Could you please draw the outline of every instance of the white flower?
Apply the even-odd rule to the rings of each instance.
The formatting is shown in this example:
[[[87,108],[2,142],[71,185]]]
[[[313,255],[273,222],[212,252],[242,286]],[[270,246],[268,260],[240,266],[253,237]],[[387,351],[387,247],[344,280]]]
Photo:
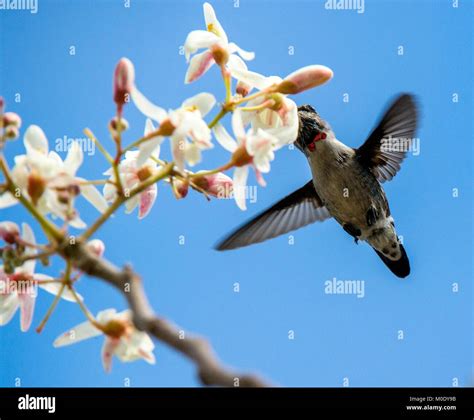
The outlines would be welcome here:
[[[267,102],[271,105],[260,110],[244,112],[243,119],[245,125],[250,123],[255,130],[260,128],[273,135],[279,138],[281,142],[288,144],[292,143],[297,139],[299,123],[297,106],[293,100],[289,99],[286,95],[277,92],[266,94],[249,101],[246,106],[250,108],[257,107]],[[261,91],[280,84],[284,80],[277,76],[266,77],[257,73],[240,68],[241,69],[234,68],[231,72],[235,78],[244,83]]]
[[[128,151],[125,155],[125,159],[121,161],[118,168],[121,181],[126,193],[131,191],[141,183],[152,176],[156,171],[158,167],[157,163],[151,159],[147,159],[143,165],[138,166],[137,162],[139,154],[139,151]],[[157,184],[154,183],[138,194],[132,197],[125,202],[126,213],[131,213],[138,205],[139,209],[138,218],[141,219],[148,215],[157,197]],[[107,201],[112,202],[117,198],[117,190],[115,185],[111,183],[107,183],[104,187],[103,192],[104,196]],[[115,183],[116,180],[114,170],[111,168],[103,174],[110,176],[110,180]],[[153,157],[158,158],[159,149],[152,151]]]
[[[101,258],[105,251],[105,245],[103,241],[99,239],[94,239],[89,241],[86,243],[86,247],[96,256]]]
[[[237,204],[242,210],[246,210],[245,193],[249,164],[253,167],[260,185],[265,186],[265,182],[261,174],[270,172],[270,163],[274,158],[274,152],[283,146],[286,142],[267,131],[260,128],[250,128],[246,133],[241,110],[236,108],[232,116],[232,127],[234,135],[237,141],[233,139],[221,124],[217,124],[214,129],[215,136],[219,143],[227,150],[233,154],[233,160],[236,167],[234,171],[233,182],[233,186],[234,196]]]
[[[3,266],[0,266],[0,326],[6,325],[12,318],[19,307],[20,309],[20,325],[23,332],[27,331],[31,325],[37,293],[37,287],[57,296],[61,286],[61,282],[56,282],[40,283],[43,281],[52,281],[52,277],[35,272],[36,259],[31,259],[24,262],[20,267],[16,267],[14,273],[10,274],[5,273]],[[33,232],[28,224],[23,223],[21,239],[26,243],[32,245],[36,244],[35,237]],[[68,288],[64,288],[61,297],[66,300],[76,302],[74,296]],[[23,256],[29,256],[34,255],[38,252],[34,246],[26,247]]]
[[[99,329],[88,321],[80,324],[58,337],[53,343],[54,347],[60,347],[70,345],[105,333],[105,340],[102,349],[102,360],[105,371],[108,372],[111,370],[112,357],[114,354],[123,362],[128,362],[143,359],[151,364],[155,364],[155,357],[153,353],[154,345],[148,334],[137,330],[133,325],[131,321],[131,312],[127,310],[117,314],[116,309],[108,309],[98,313],[97,317],[97,321],[103,328]]]
[[[185,78],[185,83],[190,83],[196,80],[200,77],[215,63],[222,66],[228,63],[231,65],[236,62],[230,57],[236,57],[235,53],[238,53],[244,60],[252,60],[254,57],[254,53],[245,51],[232,42],[229,43],[228,38],[223,28],[217,18],[213,8],[208,2],[203,4],[206,30],[195,30],[189,33],[184,44],[186,59],[189,65]],[[191,55],[200,49],[205,49],[205,51],[195,55],[189,60]]]
[[[167,112],[163,109],[153,104],[141,93],[134,89],[132,92],[132,99],[139,110],[146,116],[152,120],[160,124],[160,128],[165,127],[163,131],[167,131],[170,138],[172,155],[177,167],[180,171],[184,170],[185,162],[192,166],[201,161],[201,150],[212,148],[211,137],[211,132],[203,118],[207,115],[214,106],[216,101],[213,95],[205,92],[196,95],[184,101],[180,108]],[[141,144],[138,159],[138,166],[142,165],[156,148],[163,140],[163,136],[158,136]]]
[[[98,191],[93,185],[84,184],[85,179],[75,176],[83,160],[83,151],[77,142],[73,142],[64,161],[60,157],[55,151],[49,151],[47,138],[41,128],[32,124],[26,131],[24,137],[24,143],[27,154],[15,156],[15,165],[12,171],[12,179],[21,190],[22,194],[35,203],[42,214],[52,214],[62,219],[68,220],[71,226],[78,228],[86,227],[84,223],[75,212],[71,216],[69,207],[61,198],[65,194],[74,197],[78,191],[95,207],[102,213],[107,209],[107,203]],[[0,208],[12,206],[18,202],[14,196],[7,192],[0,196]]]

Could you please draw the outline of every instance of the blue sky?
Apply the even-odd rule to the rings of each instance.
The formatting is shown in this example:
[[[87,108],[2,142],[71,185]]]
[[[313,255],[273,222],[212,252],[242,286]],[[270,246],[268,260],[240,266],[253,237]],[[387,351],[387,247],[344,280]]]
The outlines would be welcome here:
[[[155,310],[187,329],[208,337],[223,361],[240,369],[259,372],[277,384],[289,386],[342,386],[345,377],[351,386],[451,386],[455,377],[461,387],[472,383],[472,152],[473,130],[472,107],[472,2],[463,1],[454,9],[451,1],[365,1],[364,14],[353,10],[326,10],[323,1],[239,1],[213,1],[216,12],[228,35],[242,47],[257,52],[250,68],[261,73],[284,75],[306,64],[325,64],[335,71],[331,83],[295,97],[298,104],[311,103],[332,126],[338,138],[354,148],[363,142],[389,100],[400,91],[417,94],[422,110],[419,134],[421,148],[419,156],[408,156],[395,179],[384,185],[398,227],[411,261],[412,273],[405,281],[395,278],[366,244],[355,245],[350,237],[332,220],[297,231],[290,246],[287,235],[249,248],[221,254],[211,248],[221,236],[252,215],[307,182],[310,173],[304,158],[296,149],[279,151],[264,189],[258,189],[258,200],[243,214],[231,200],[206,202],[201,195],[191,194],[185,200],[175,201],[167,185],[160,185],[159,198],[149,217],[141,221],[120,211],[97,235],[107,243],[106,256],[119,265],[129,261],[142,275]],[[107,123],[114,111],[111,95],[111,77],[115,63],[124,55],[135,62],[138,86],[153,100],[166,108],[177,107],[185,98],[206,90],[223,99],[223,89],[215,68],[191,86],[182,84],[187,65],[179,50],[188,32],[203,26],[201,1],[132,1],[129,9],[120,1],[39,1],[38,12],[0,10],[0,90],[11,110],[20,113],[25,126],[35,123],[43,128],[52,144],[58,137],[82,138],[86,125],[107,143]],[[114,363],[111,375],[103,372],[100,361],[100,338],[66,348],[54,349],[51,343],[57,335],[83,320],[80,309],[66,302],[60,306],[42,334],[20,332],[18,316],[0,330],[0,386],[14,386],[18,378],[23,386],[122,386],[128,377],[132,386],[197,386],[193,365],[157,342],[157,365]],[[122,297],[98,280],[84,278],[79,288],[93,312],[109,307],[126,308]],[[365,281],[365,296],[324,294],[324,282],[333,278]],[[86,159],[79,174],[95,179],[108,167],[98,153]],[[131,125],[128,140],[134,140],[143,130],[144,118],[130,105],[125,114]],[[226,152],[217,147],[205,155],[204,169],[212,167],[226,160]],[[30,221],[24,211],[17,207],[1,211],[1,220]],[[35,322],[39,321],[53,298],[43,293],[37,303]],[[93,221],[97,214],[87,203],[79,205],[83,219]],[[23,150],[22,142],[10,143],[7,153],[9,159]],[[58,262],[43,272],[54,274],[63,267]],[[289,330],[294,331],[294,340],[288,340]],[[453,283],[457,283],[460,291],[453,293]],[[181,234],[186,245],[178,245]],[[241,292],[233,292],[236,281]],[[397,339],[401,329],[405,339]]]

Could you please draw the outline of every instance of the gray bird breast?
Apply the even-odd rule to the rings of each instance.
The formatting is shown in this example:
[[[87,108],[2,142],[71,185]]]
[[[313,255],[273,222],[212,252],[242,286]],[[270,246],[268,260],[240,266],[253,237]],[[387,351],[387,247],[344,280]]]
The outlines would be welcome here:
[[[317,142],[314,151],[306,153],[312,171],[315,188],[320,197],[331,214],[350,234],[368,242],[379,251],[390,249],[387,255],[390,259],[398,259],[401,255],[388,204],[383,189],[372,173],[361,165],[355,158],[355,151],[337,140],[331,131],[325,140]],[[396,248],[392,245],[396,243]]]

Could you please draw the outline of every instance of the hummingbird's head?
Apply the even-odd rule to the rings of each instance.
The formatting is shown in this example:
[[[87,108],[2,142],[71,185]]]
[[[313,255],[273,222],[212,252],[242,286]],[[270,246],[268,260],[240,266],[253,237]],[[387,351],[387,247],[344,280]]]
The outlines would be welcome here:
[[[331,130],[330,125],[322,119],[314,108],[310,105],[303,105],[298,107],[299,127],[298,136],[295,143],[298,149],[306,155],[314,151],[316,146],[316,142],[325,140]]]

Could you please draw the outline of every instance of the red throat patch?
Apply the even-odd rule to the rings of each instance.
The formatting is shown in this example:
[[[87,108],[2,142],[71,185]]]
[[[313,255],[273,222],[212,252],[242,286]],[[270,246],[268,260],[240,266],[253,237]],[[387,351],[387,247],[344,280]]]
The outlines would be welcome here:
[[[327,133],[321,132],[315,136],[313,140],[308,146],[308,148],[311,152],[315,150],[315,143],[322,140],[326,139],[327,135],[325,134]]]

